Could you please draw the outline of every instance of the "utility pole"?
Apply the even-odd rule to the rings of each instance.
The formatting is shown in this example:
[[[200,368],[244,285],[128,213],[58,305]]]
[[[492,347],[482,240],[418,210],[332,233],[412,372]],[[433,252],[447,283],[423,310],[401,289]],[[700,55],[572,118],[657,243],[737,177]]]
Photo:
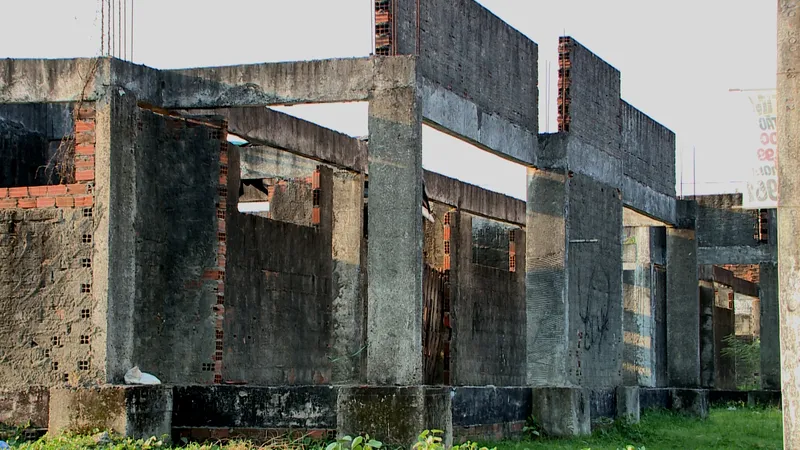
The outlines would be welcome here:
[[[778,219],[778,266],[780,313],[781,370],[784,448],[792,449],[800,448],[800,337],[800,104],[800,42],[800,0],[778,0],[778,25],[777,122],[778,141],[781,145],[778,163],[779,190]]]

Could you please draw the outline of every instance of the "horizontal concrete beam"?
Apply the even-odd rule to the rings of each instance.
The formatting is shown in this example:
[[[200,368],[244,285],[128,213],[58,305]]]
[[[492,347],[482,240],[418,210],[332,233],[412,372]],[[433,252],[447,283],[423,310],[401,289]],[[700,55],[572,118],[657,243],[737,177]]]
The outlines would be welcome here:
[[[259,144],[287,151],[297,155],[326,163],[338,167],[365,173],[367,169],[368,147],[366,142],[304,120],[264,107],[239,107],[205,110],[188,110],[192,114],[222,115],[228,122],[228,130],[254,144]]]
[[[698,264],[705,265],[746,264],[756,264],[764,262],[777,262],[777,252],[775,248],[768,245],[761,245],[756,247],[742,246],[718,247],[698,247]]]
[[[204,108],[288,104],[366,101],[377,86],[381,88],[411,86],[416,83],[415,61],[413,57],[391,57],[377,58],[364,58],[336,59],[323,60],[256,64],[162,71],[164,90],[163,106],[173,108]]]
[[[622,180],[623,204],[648,216],[670,225],[677,225],[677,209],[676,208],[677,202],[676,198],[659,192],[626,176]]]
[[[423,105],[423,117],[428,124],[448,134],[454,134],[468,142],[478,146],[499,156],[521,163],[531,165],[535,165],[538,145],[536,130],[529,130],[497,115],[484,112],[478,105],[430,81],[423,78],[421,82]]]
[[[97,80],[107,76],[107,59],[85,58],[75,59],[0,59],[0,103],[25,103],[68,102],[80,100],[82,96],[86,100],[95,100],[98,94],[95,89]]]
[[[433,172],[424,171],[424,179],[430,200],[456,207],[467,212],[488,218],[519,225],[525,227],[526,205],[524,201],[488,190]]]
[[[733,272],[727,270],[721,267],[713,265],[698,265],[698,272],[700,280],[716,282],[732,288],[733,292],[753,297],[759,297],[759,286],[749,281],[736,277]]]

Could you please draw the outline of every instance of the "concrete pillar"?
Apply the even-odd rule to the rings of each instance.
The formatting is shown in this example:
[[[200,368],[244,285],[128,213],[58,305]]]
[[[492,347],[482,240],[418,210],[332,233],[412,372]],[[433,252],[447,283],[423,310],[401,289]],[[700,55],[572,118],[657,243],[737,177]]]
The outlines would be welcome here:
[[[422,383],[422,306],[423,232],[421,210],[422,194],[421,121],[421,100],[415,84],[398,87],[394,84],[378,82],[369,102],[369,151],[368,246],[369,282],[368,291],[368,318],[367,381],[372,384],[387,385],[417,385]],[[411,59],[403,60],[408,66],[376,68],[376,79],[409,77],[414,78],[416,69]]]
[[[781,377],[783,400],[783,432],[785,448],[800,448],[800,269],[800,181],[800,112],[800,79],[797,75],[800,70],[800,47],[797,42],[800,31],[800,0],[781,0],[778,9],[778,65],[777,88],[777,124],[778,140],[781,144],[777,167],[779,177],[778,244],[779,291],[780,307]]]
[[[628,386],[656,386],[655,323],[655,315],[653,309],[654,292],[653,273],[651,257],[651,227],[625,227],[623,243],[623,318],[624,342],[623,383]]]
[[[548,436],[565,437],[587,435],[591,433],[591,409],[589,392],[580,388],[572,388],[561,387],[557,388],[534,388],[532,398],[533,409],[532,414],[539,422],[543,430]]]
[[[332,179],[332,231],[333,289],[332,319],[333,331],[331,352],[336,356],[332,364],[332,381],[336,383],[359,381],[364,342],[364,332],[362,323],[363,309],[360,292],[361,262],[361,249],[364,202],[363,196],[364,178],[362,174],[341,170],[335,170]]]
[[[526,227],[529,237],[526,241],[526,306],[527,328],[527,383],[534,386],[569,386],[570,372],[567,366],[568,354],[569,305],[567,293],[567,229],[568,175],[563,171],[551,171],[528,168],[527,181],[527,197]]]
[[[759,298],[760,310],[760,344],[761,362],[760,366],[761,384],[761,389],[768,390],[781,390],[780,336],[778,286],[778,266],[774,263],[760,263],[760,294]]]
[[[714,310],[715,304],[715,290],[714,283],[709,280],[699,280],[699,287],[700,311],[700,386],[707,388],[711,388],[715,387],[715,377],[716,373],[715,342]]]
[[[667,247],[666,251],[667,273],[667,336],[668,382],[671,387],[697,387],[700,383],[700,316],[698,292],[697,247],[694,229],[668,228],[667,233]]]

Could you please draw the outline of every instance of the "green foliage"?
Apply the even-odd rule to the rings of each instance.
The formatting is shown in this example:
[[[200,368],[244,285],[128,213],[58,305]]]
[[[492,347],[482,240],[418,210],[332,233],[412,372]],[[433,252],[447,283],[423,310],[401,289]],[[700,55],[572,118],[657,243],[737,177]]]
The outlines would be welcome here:
[[[760,340],[756,338],[751,343],[738,338],[734,333],[723,338],[723,342],[725,346],[721,351],[721,355],[730,359],[735,364],[737,387],[741,390],[754,390],[760,388],[760,382],[759,377],[755,375],[760,370]]]
[[[544,436],[544,432],[540,424],[536,418],[531,414],[527,419],[525,425],[522,430],[524,435],[530,440],[536,440]]]
[[[445,433],[441,430],[424,430],[418,437],[418,441],[412,446],[412,450],[446,450],[446,447],[443,441],[442,434]],[[487,447],[479,447],[477,443],[468,441],[458,445],[452,446],[450,450],[489,450]],[[494,448],[490,450],[496,450],[496,448]]]
[[[374,439],[370,439],[369,435],[365,435],[363,436],[357,436],[353,438],[350,436],[345,436],[329,444],[325,448],[325,450],[373,450],[380,449],[383,445],[382,443]]]

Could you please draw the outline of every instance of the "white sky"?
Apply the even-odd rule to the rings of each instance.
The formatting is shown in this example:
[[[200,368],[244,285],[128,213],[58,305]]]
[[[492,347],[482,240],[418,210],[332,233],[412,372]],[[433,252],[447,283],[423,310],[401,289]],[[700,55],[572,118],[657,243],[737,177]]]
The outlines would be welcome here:
[[[741,121],[749,106],[745,103],[736,104],[729,88],[774,88],[776,61],[776,0],[677,0],[656,2],[649,0],[479,0],[486,7],[539,44],[540,130],[545,132],[546,61],[550,61],[551,99],[549,114],[550,132],[556,129],[557,38],[566,32],[621,71],[623,98],[678,134],[678,180],[683,165],[683,194],[693,194],[693,147],[695,151],[697,193],[731,190],[729,182],[744,179],[751,149],[741,145]],[[134,61],[158,68],[235,64],[369,55],[371,48],[371,0],[228,0],[224,2],[201,0],[134,0]],[[100,9],[98,0],[0,0],[4,20],[0,32],[0,57],[29,58],[96,56],[100,47]],[[424,138],[424,161],[425,167],[518,197],[524,196],[524,171],[477,151],[464,150],[460,142],[439,137],[427,129]],[[289,112],[352,134],[366,134],[366,107],[359,103],[334,110],[288,107]]]

